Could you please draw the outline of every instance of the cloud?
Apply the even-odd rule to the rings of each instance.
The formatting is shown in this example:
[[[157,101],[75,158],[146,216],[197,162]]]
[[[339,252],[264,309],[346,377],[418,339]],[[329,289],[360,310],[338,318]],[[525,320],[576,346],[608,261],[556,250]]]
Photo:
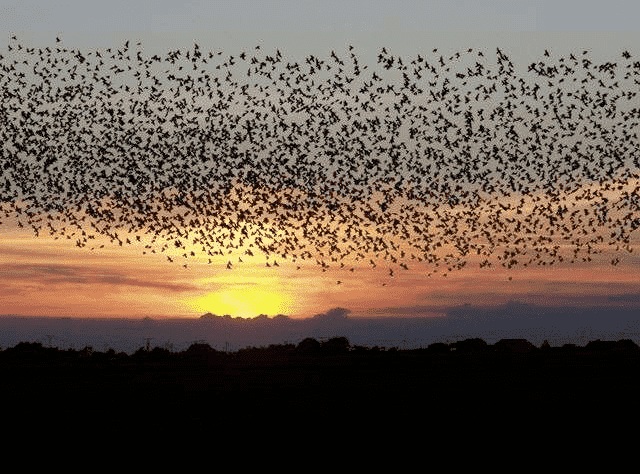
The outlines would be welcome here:
[[[640,306],[640,293],[636,294],[622,294],[610,295],[607,299],[612,302],[628,303],[632,303]]]
[[[155,345],[169,345],[178,350],[185,349],[195,341],[203,341],[218,349],[235,349],[252,346],[257,347],[271,344],[296,343],[310,336],[319,340],[340,336],[345,337],[354,345],[412,348],[425,347],[434,342],[448,343],[471,338],[481,338],[491,345],[503,338],[524,338],[539,347],[545,339],[554,347],[567,343],[583,345],[592,340],[616,340],[628,338],[640,342],[640,317],[636,309],[621,307],[547,307],[514,301],[494,307],[463,305],[447,308],[445,317],[349,317],[350,309],[335,307],[312,318],[298,319],[285,317],[252,319],[216,317],[189,319],[156,319],[72,318],[0,317],[0,346],[7,347],[26,340],[37,340],[61,346],[111,348],[131,352],[139,348],[149,339]],[[411,308],[405,308],[408,315]]]
[[[344,308],[340,307],[336,307],[327,311],[327,312],[314,315],[312,318],[316,320],[333,321],[346,320],[348,315],[351,313],[351,310]]]
[[[446,313],[446,307],[444,307],[433,305],[412,305],[410,306],[392,306],[370,309],[362,312],[359,316],[368,317],[407,317],[411,318],[418,317],[433,317],[444,316]]]
[[[100,268],[91,268],[79,265],[47,264],[16,263],[0,265],[0,279],[7,279],[13,281],[19,280],[50,285],[68,284],[91,285],[100,285],[98,284],[160,289],[175,292],[185,292],[198,290],[197,286],[190,284],[161,280],[153,278],[144,278],[134,277],[110,269]]]
[[[509,301],[504,304],[492,307],[466,305],[452,308],[448,311],[446,319],[453,325],[462,328],[470,334],[476,334],[480,337],[490,338],[492,334],[510,334],[525,338],[537,343],[541,339],[575,339],[602,339],[619,338],[631,332],[636,335],[640,326],[640,318],[637,308],[607,305],[596,305],[584,306],[572,305],[546,306],[513,301]]]

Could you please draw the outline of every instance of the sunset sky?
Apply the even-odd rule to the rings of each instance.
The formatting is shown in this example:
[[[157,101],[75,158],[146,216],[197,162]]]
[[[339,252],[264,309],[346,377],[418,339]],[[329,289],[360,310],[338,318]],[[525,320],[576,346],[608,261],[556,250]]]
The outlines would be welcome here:
[[[518,301],[537,305],[637,307],[640,313],[640,230],[633,231],[628,242],[606,245],[615,229],[600,226],[603,237],[602,253],[542,265],[533,259],[528,265],[480,267],[481,258],[472,254],[463,268],[434,267],[427,261],[407,261],[407,269],[381,258],[368,254],[360,260],[350,256],[323,270],[317,254],[306,260],[244,253],[244,249],[183,259],[182,253],[199,250],[196,244],[161,251],[149,232],[119,230],[119,236],[132,242],[121,245],[100,234],[83,247],[76,246],[80,228],[75,236],[51,235],[44,230],[36,237],[30,225],[18,226],[16,216],[0,214],[0,314],[44,316],[153,318],[195,318],[205,313],[246,317],[282,314],[303,319],[336,307],[348,308],[353,316],[436,316],[463,304],[489,306]],[[196,41],[203,51],[213,50],[235,55],[259,45],[263,52],[279,48],[288,60],[302,62],[309,53],[329,58],[332,50],[347,58],[349,44],[355,47],[362,63],[373,68],[381,47],[406,58],[438,48],[446,56],[471,48],[495,55],[496,47],[507,53],[521,71],[542,58],[545,49],[562,58],[588,50],[593,62],[622,61],[621,52],[631,53],[630,63],[640,60],[638,19],[640,6],[625,1],[404,1],[400,2],[370,1],[135,1],[1,1],[0,6],[1,55],[11,56],[7,49],[14,34],[25,47],[55,47],[57,36],[65,47],[88,51],[120,46],[124,41],[139,42],[147,55],[193,46]],[[557,190],[557,198],[580,216],[587,205],[575,197],[586,192],[612,203],[609,217],[624,222],[640,218],[638,199],[640,139],[622,134],[627,176],[581,182],[574,188]],[[506,217],[517,219],[521,211],[534,218],[536,203],[556,202],[539,190],[513,198]],[[472,209],[481,227],[491,225],[494,204],[487,201]],[[586,240],[593,237],[591,228],[583,233],[578,227],[568,231]],[[231,191],[238,200],[252,192],[238,185]],[[447,212],[460,217],[467,210],[447,204]],[[413,251],[408,242],[394,240],[407,255]],[[325,224],[343,232],[336,215]],[[567,235],[559,250],[571,254]],[[9,163],[10,150],[0,157],[0,164]],[[0,188],[5,184],[4,167],[0,166]],[[638,97],[628,99],[630,106],[640,107]],[[409,204],[400,198],[393,204],[402,207]],[[434,251],[444,257],[448,245]],[[6,134],[10,128],[5,121],[0,127]]]

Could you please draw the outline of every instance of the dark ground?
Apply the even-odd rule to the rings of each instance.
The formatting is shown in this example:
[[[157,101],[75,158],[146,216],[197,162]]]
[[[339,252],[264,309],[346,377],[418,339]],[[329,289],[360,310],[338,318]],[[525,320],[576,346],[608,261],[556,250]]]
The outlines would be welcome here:
[[[356,427],[436,430],[488,425],[522,429],[575,422],[617,423],[635,418],[640,392],[640,348],[631,341],[594,341],[583,347],[571,346],[537,348],[523,341],[490,345],[481,340],[468,340],[453,344],[433,344],[426,349],[408,350],[354,347],[343,337],[321,343],[311,338],[296,345],[280,345],[229,352],[218,351],[205,344],[195,344],[187,350],[176,354],[160,348],[142,348],[132,355],[112,351],[62,350],[28,342],[0,351],[0,402],[6,409],[3,420],[5,430],[16,429],[111,433],[115,434],[130,431],[200,433],[273,426],[330,428],[341,431]]]

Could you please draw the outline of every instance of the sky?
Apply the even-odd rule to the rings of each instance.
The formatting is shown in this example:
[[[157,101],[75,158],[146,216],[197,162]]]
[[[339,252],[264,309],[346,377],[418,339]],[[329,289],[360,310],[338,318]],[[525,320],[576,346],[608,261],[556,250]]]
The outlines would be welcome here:
[[[40,232],[36,237],[30,225],[8,213],[0,227],[0,313],[9,315],[129,318],[196,318],[205,313],[247,318],[263,314],[307,318],[335,308],[347,308],[351,317],[439,317],[460,306],[495,307],[516,301],[537,307],[599,307],[640,310],[639,231],[629,231],[629,241],[603,245],[615,238],[615,224],[581,228],[582,220],[567,232],[587,240],[602,232],[602,253],[571,261],[567,235],[561,244],[568,257],[543,265],[533,258],[528,265],[482,267],[479,255],[468,254],[468,264],[456,269],[448,262],[435,269],[431,261],[406,260],[407,269],[382,257],[353,258],[357,250],[326,268],[315,263],[325,260],[316,253],[306,261],[239,252],[182,258],[182,254],[198,250],[199,245],[172,246],[175,234],[169,235],[167,251],[154,238],[149,221],[134,232],[118,229],[132,241],[123,245],[96,231],[87,246],[75,245],[81,231],[91,228],[75,229],[76,234]],[[521,76],[533,81],[529,65],[538,61],[568,61],[571,53],[577,57],[577,70],[584,50],[593,63],[625,62],[631,66],[640,54],[637,21],[640,5],[627,1],[399,1],[127,1],[22,1],[0,1],[0,52],[9,62],[16,51],[7,49],[18,42],[29,48],[62,47],[83,52],[117,50],[128,40],[149,57],[176,49],[187,50],[197,43],[203,51],[221,52],[221,58],[245,52],[268,55],[278,48],[286,61],[303,63],[310,54],[330,60],[332,51],[347,59],[353,46],[359,60],[373,70],[382,47],[397,58],[415,59],[417,55],[454,59],[456,52],[483,50],[495,63],[496,47],[507,54]],[[433,216],[433,238],[447,239],[449,225],[442,215],[464,217],[469,209],[481,228],[498,220],[511,230],[523,212],[532,222],[546,203],[565,202],[578,218],[591,204],[575,196],[594,193],[604,212],[628,232],[629,221],[640,217],[637,201],[638,182],[639,137],[622,134],[609,116],[597,116],[604,128],[616,136],[618,149],[597,148],[598,138],[585,138],[578,164],[598,175],[598,179],[565,182],[566,189],[553,187],[553,199],[540,188],[499,198],[509,209],[495,218],[496,199],[442,204],[418,208],[421,217]],[[335,187],[341,212],[316,217],[343,238],[350,227],[339,222],[355,192]],[[289,190],[255,190],[245,183],[231,190],[235,199],[251,196],[270,206],[270,197]],[[605,164],[619,158],[625,164],[627,175],[606,177],[606,168],[588,160],[594,151],[605,155]],[[254,208],[249,229],[252,237],[273,231],[272,224],[261,224]],[[397,216],[407,220],[408,196],[400,193],[388,205],[398,207]],[[415,249],[402,236],[386,234],[407,256]],[[52,183],[37,191],[65,206],[65,196],[52,191]],[[459,220],[454,231],[459,243],[468,243],[469,230]],[[86,167],[102,168],[98,160],[76,167],[75,176],[86,177]],[[541,228],[533,226],[529,231],[520,230],[530,242]],[[15,186],[8,185],[5,200],[16,201]],[[432,252],[445,258],[452,241]],[[323,95],[318,104],[340,96],[337,91]],[[8,163],[15,152],[6,148],[1,159]],[[638,107],[638,98],[628,97],[627,107]],[[3,133],[18,133],[5,121]],[[385,196],[366,195],[366,204]],[[196,167],[188,172],[201,176],[204,168]],[[97,135],[87,138],[89,153]],[[42,205],[36,217],[48,219]],[[362,229],[363,218],[358,214],[355,227]],[[391,170],[394,179],[403,174],[398,168]],[[543,90],[554,89],[539,77]],[[160,178],[176,171],[162,169]],[[628,77],[622,87],[634,86]],[[16,85],[5,81],[3,89]],[[340,118],[351,124],[349,115]]]

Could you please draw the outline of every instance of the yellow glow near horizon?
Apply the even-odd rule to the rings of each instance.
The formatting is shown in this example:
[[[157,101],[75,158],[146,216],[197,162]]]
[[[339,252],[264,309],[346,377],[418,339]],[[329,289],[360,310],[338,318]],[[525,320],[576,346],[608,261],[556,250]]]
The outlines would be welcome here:
[[[207,312],[221,316],[228,315],[235,317],[252,318],[262,314],[273,316],[280,314],[287,314],[291,305],[288,297],[282,294],[257,287],[248,286],[239,288],[231,288],[209,293],[192,299],[186,303],[194,310],[203,313]]]

